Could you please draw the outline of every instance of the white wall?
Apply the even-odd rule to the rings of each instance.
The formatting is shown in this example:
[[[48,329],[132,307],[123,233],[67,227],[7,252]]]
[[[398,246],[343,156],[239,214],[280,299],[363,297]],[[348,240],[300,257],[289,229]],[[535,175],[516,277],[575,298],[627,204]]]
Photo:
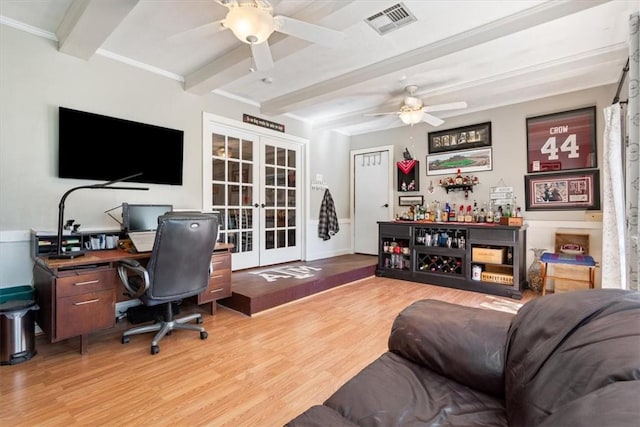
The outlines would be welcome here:
[[[150,191],[76,191],[66,200],[65,219],[73,218],[86,230],[119,227],[103,212],[125,201],[136,203],[172,203],[176,209],[201,209],[202,181],[202,111],[216,114],[241,122],[243,112],[285,124],[288,134],[311,139],[311,125],[284,116],[268,117],[261,114],[258,108],[213,94],[201,97],[186,93],[180,82],[97,55],[86,61],[58,52],[55,42],[0,24],[0,287],[28,284],[32,281],[28,230],[33,229],[56,230],[58,203],[63,193],[71,187],[94,182],[57,178],[57,108],[61,106],[184,130],[184,173],[182,186],[150,185]],[[123,153],[122,160],[136,162]],[[89,134],[86,145],[92,142]]]
[[[395,146],[394,162],[401,160],[405,146],[420,163],[420,192],[404,194],[424,194],[425,203],[436,200],[468,204],[476,199],[481,207],[482,202],[489,201],[489,190],[503,181],[506,186],[513,186],[518,202],[522,207],[528,228],[527,248],[540,247],[552,249],[555,231],[568,232],[580,230],[591,235],[591,253],[597,261],[602,261],[602,222],[587,221],[590,211],[525,211],[524,198],[524,178],[527,168],[526,118],[539,115],[596,105],[597,164],[602,166],[603,152],[603,133],[604,127],[602,109],[609,105],[618,85],[610,85],[499,108],[469,114],[448,119],[436,130],[441,130],[476,124],[490,121],[492,125],[493,170],[475,173],[480,181],[466,201],[461,192],[448,193],[438,186],[438,180],[448,175],[426,176],[427,133],[436,129],[425,124],[395,128],[380,132],[355,136],[351,140],[351,149],[360,149],[390,144]],[[401,212],[404,208],[397,206],[398,196],[403,193],[395,192],[395,212]],[[527,250],[527,266],[533,261],[533,252]],[[428,193],[429,181],[433,181],[434,193]],[[595,282],[600,283],[599,269]],[[605,288],[612,284],[603,284]]]

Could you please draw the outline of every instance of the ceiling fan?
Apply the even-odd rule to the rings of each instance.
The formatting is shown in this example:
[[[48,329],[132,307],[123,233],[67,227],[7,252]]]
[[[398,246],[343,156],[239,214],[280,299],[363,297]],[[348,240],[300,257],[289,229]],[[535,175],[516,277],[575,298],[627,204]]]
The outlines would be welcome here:
[[[266,0],[214,0],[219,4],[228,8],[228,13],[224,19],[208,24],[202,27],[214,26],[215,31],[231,30],[239,40],[250,45],[252,54],[256,69],[262,71],[270,69],[274,66],[272,55],[268,43],[268,39],[271,35],[275,31],[328,47],[334,47],[340,44],[344,37],[343,33],[335,30],[280,15],[273,16],[273,6]]]
[[[433,126],[439,126],[445,121],[430,114],[432,112],[458,109],[467,108],[467,103],[463,101],[450,103],[425,106],[422,100],[414,96],[418,88],[416,85],[411,85],[404,88],[408,95],[404,99],[403,104],[398,111],[392,112],[365,114],[365,116],[376,116],[394,114],[398,115],[402,122],[412,126],[423,121]]]

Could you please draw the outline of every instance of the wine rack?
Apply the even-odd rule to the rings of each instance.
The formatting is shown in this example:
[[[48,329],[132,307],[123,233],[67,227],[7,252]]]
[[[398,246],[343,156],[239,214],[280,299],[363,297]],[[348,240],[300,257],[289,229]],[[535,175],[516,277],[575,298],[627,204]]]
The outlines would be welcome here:
[[[458,256],[451,256],[443,254],[423,253],[419,253],[416,257],[416,269],[417,271],[441,274],[445,274],[462,276],[463,272],[463,258]]]

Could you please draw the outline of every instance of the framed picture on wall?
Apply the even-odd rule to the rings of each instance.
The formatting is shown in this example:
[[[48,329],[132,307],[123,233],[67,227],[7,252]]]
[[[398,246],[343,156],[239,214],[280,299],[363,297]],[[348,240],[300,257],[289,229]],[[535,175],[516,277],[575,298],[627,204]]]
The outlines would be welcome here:
[[[600,210],[599,170],[595,170],[529,175],[525,175],[525,194],[526,210]]]
[[[443,152],[462,150],[474,148],[491,146],[491,122],[487,122],[451,129],[428,133],[428,151],[430,154]]]
[[[483,148],[479,149],[450,152],[446,153],[427,155],[427,175],[455,174],[460,169],[461,173],[480,171],[487,171],[492,170],[492,148]]]
[[[592,168],[597,167],[596,156],[596,133],[595,106],[529,118],[526,119],[527,139],[527,151],[528,173],[559,171]]]

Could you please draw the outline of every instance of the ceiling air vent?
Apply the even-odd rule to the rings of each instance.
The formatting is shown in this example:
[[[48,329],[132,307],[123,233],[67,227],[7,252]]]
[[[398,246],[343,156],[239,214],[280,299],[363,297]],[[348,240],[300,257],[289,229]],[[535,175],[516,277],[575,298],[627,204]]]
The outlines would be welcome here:
[[[403,3],[398,3],[365,19],[368,24],[381,35],[385,34],[416,21],[416,18]]]

